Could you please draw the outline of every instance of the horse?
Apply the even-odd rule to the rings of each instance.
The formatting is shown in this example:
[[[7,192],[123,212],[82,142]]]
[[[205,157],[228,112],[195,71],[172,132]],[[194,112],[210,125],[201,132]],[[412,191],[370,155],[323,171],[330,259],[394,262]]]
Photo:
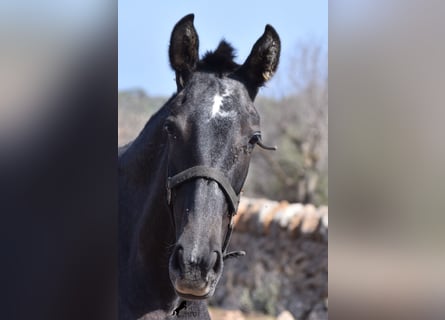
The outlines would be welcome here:
[[[247,176],[251,155],[255,145],[268,149],[261,141],[260,118],[253,102],[259,90],[275,73],[278,65],[281,46],[279,36],[272,26],[266,25],[264,32],[254,45],[248,57],[242,65],[235,63],[234,48],[223,39],[214,51],[209,51],[199,59],[199,38],[194,26],[194,14],[189,14],[177,22],[172,31],[168,52],[171,66],[175,73],[177,91],[149,120],[135,140],[119,150],[118,161],[119,209],[119,319],[210,319],[206,299],[212,296],[223,271],[224,259],[242,255],[243,252],[226,253],[241,190]]]

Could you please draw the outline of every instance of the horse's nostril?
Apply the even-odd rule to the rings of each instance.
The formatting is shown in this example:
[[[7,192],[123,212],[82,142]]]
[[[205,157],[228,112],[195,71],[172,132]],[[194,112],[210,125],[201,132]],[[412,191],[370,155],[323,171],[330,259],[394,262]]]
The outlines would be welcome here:
[[[183,247],[179,246],[175,249],[172,261],[173,267],[182,273],[184,270]]]
[[[215,273],[219,273],[221,271],[222,265],[222,261],[220,252],[216,251],[215,250],[212,254],[212,259],[211,257],[212,265],[211,263],[212,268]]]

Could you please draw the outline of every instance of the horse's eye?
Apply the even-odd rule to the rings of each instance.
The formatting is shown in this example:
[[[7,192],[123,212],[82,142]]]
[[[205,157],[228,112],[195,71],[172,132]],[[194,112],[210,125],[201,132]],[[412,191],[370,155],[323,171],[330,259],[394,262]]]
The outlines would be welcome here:
[[[170,135],[174,134],[175,128],[174,123],[170,120],[167,119],[164,123],[163,129]]]
[[[252,136],[249,141],[249,144],[253,146],[258,143],[261,139],[261,133],[259,132],[255,132]]]

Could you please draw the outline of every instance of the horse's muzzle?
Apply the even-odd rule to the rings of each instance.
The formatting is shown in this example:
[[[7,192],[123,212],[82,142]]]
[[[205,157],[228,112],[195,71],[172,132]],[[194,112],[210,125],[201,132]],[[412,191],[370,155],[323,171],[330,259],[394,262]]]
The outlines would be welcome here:
[[[213,295],[214,290],[222,272],[222,256],[221,252],[213,251],[210,254],[198,256],[192,252],[187,252],[182,246],[178,245],[175,249],[170,259],[170,278],[177,294],[183,298],[189,300],[205,299]]]

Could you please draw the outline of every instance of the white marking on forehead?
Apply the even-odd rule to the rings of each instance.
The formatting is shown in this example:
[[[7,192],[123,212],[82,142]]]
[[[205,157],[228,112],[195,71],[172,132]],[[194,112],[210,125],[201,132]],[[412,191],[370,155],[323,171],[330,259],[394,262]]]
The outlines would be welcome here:
[[[212,112],[212,116],[213,118],[216,114],[220,112],[220,109],[222,105],[223,100],[223,96],[216,94],[213,99]]]
[[[212,107],[211,118],[213,118],[217,116],[224,117],[230,116],[235,112],[231,111],[221,111],[221,106],[223,105],[223,101],[225,97],[230,96],[231,92],[225,90],[223,94],[221,95],[218,93],[214,96],[213,101]]]

